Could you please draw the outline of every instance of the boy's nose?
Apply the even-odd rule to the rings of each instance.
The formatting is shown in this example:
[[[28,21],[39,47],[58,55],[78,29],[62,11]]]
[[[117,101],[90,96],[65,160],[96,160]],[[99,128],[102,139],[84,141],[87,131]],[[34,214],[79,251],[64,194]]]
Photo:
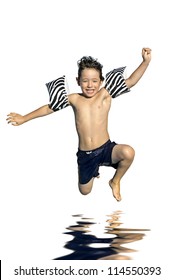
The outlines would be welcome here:
[[[88,87],[92,87],[92,82],[90,81],[88,81]]]

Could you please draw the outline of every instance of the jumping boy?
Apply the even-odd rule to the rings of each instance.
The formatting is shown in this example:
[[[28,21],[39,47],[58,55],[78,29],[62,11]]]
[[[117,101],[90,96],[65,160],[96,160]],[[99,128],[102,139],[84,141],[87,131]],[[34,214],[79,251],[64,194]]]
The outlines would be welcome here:
[[[82,57],[80,61],[78,61],[78,73],[77,82],[81,89],[82,93],[67,94],[65,87],[65,76],[46,84],[50,98],[50,104],[41,107],[34,111],[23,116],[15,113],[10,113],[8,116],[7,121],[13,125],[16,126],[20,125],[35,118],[45,116],[71,105],[74,111],[76,128],[79,139],[79,148],[77,153],[77,157],[79,178],[79,189],[82,194],[85,195],[89,194],[92,190],[94,178],[99,176],[99,166],[110,166],[116,169],[115,174],[109,182],[113,195],[117,201],[121,201],[120,186],[120,181],[132,163],[134,158],[135,152],[131,146],[123,144],[119,144],[110,141],[109,133],[107,129],[108,125],[108,115],[111,105],[112,98],[114,98],[130,90],[140,79],[149,65],[151,58],[151,48],[142,48],[142,56],[143,60],[136,70],[131,74],[129,78],[124,79],[123,74],[125,67],[116,69],[106,74],[105,85],[101,87],[104,80],[102,73],[102,65],[94,58],[86,56]]]

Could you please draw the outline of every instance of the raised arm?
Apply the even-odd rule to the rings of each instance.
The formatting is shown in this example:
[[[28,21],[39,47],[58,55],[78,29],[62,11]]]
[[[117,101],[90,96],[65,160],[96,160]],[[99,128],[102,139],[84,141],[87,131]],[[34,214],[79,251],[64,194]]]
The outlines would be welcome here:
[[[36,118],[45,116],[50,114],[54,112],[52,109],[50,109],[49,105],[45,105],[25,115],[21,115],[16,113],[11,113],[7,115],[7,121],[10,125],[11,124],[15,126],[18,126],[26,122]]]
[[[143,75],[147,68],[150,62],[151,58],[151,49],[149,48],[143,48],[142,51],[143,62],[139,65],[137,69],[131,74],[129,78],[125,80],[123,74],[126,67],[122,67],[114,69],[106,74],[105,84],[105,88],[111,96],[113,98],[117,97],[122,94],[129,92],[131,87],[133,87],[140,79]]]
[[[142,51],[142,56],[143,60],[142,62],[135,71],[131,74],[129,78],[125,80],[125,82],[128,88],[130,88],[134,86],[141,78],[146,70],[151,60],[151,49],[149,48],[143,48]]]

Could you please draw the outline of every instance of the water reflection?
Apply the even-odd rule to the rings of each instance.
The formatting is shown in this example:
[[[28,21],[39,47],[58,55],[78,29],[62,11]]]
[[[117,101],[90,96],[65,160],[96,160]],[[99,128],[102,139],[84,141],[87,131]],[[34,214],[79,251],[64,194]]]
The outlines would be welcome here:
[[[64,248],[69,249],[70,253],[64,256],[58,257],[53,260],[126,260],[133,259],[126,253],[132,253],[137,251],[124,246],[124,244],[133,243],[131,242],[142,240],[145,235],[143,232],[148,231],[148,229],[127,228],[121,227],[122,223],[120,220],[121,211],[117,211],[107,216],[106,225],[100,221],[95,222],[93,218],[89,218],[85,217],[81,214],[73,215],[74,218],[78,220],[75,225],[72,225],[66,228],[68,231],[64,232],[65,235],[69,235],[74,238],[67,242],[64,246]],[[102,232],[99,231],[101,227]]]

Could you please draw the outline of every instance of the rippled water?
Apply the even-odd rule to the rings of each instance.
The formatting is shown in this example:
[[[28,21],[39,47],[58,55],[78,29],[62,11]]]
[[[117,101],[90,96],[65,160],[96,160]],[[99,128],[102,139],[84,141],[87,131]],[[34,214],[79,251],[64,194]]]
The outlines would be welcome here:
[[[123,227],[122,223],[120,218],[122,213],[120,211],[116,211],[109,215],[107,215],[107,221],[100,221],[100,219],[96,219],[87,217],[81,214],[73,215],[71,216],[76,220],[74,225],[71,225],[66,228],[68,230],[63,233],[65,235],[69,235],[72,239],[64,244],[64,248],[69,250],[69,254],[62,256],[54,258],[54,260],[119,260],[127,260],[132,258],[126,253],[132,253],[137,251],[130,248],[129,243],[142,240],[145,235],[144,231],[145,232],[150,230],[149,229],[129,228]]]

